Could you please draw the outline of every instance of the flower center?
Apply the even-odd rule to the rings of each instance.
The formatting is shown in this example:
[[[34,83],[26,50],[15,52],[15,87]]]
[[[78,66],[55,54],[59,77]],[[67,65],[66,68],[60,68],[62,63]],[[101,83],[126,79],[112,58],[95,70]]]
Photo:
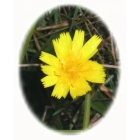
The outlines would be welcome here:
[[[61,61],[60,64],[61,64],[61,68],[62,74],[63,74],[70,80],[74,80],[78,78],[79,77],[79,73],[82,66],[82,65],[78,59],[74,59],[70,58],[64,61]]]

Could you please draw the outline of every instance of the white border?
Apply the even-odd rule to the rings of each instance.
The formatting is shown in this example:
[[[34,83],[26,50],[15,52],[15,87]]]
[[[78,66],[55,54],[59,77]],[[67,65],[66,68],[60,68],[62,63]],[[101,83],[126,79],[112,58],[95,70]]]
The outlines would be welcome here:
[[[1,94],[0,95],[0,108],[1,112],[0,119],[0,130],[2,130],[0,135],[0,139],[13,139],[13,116],[14,115],[13,110],[14,109],[13,104],[13,98],[14,100],[13,91],[13,82],[14,76],[13,65],[14,48],[13,50],[14,39],[13,35],[14,31],[13,27],[14,25],[13,20],[14,22],[13,11],[13,1],[6,1],[8,0],[4,1],[0,4],[0,15],[1,19],[0,28],[1,26],[0,33],[1,42],[0,49],[1,47],[0,64],[1,64],[0,71],[0,84],[1,82],[0,90]]]
[[[15,75],[16,79],[15,88],[15,118],[14,116],[15,124],[15,140],[19,140],[32,139],[36,140],[40,139],[42,140],[59,138],[68,140],[72,138],[78,139],[76,138],[84,139],[88,138],[89,139],[94,139],[98,140],[102,139],[107,140],[112,140],[125,139],[125,85],[124,81],[125,61],[124,57],[125,57],[125,0],[105,0],[107,1],[99,0],[90,0],[75,2],[75,0],[71,0],[71,2],[68,2],[61,0],[58,1],[54,0],[47,1],[43,0],[38,1],[34,0],[26,1],[28,0],[21,1],[15,0],[15,8],[14,12],[15,18],[15,30],[14,28],[15,36],[15,44],[14,48],[15,52],[15,62],[16,68],[18,67],[19,51],[25,36],[27,34],[28,30],[32,24],[44,11],[49,10],[54,7],[62,4],[69,5],[74,4],[82,6],[97,13],[111,30],[114,36],[120,52],[121,64],[122,69],[121,70],[121,76],[120,85],[118,90],[118,94],[115,102],[111,108],[103,121],[95,127],[85,133],[82,133],[78,135],[62,135],[53,132],[40,124],[40,123],[29,110],[22,96],[21,91],[19,86],[18,75],[18,69],[16,69]]]

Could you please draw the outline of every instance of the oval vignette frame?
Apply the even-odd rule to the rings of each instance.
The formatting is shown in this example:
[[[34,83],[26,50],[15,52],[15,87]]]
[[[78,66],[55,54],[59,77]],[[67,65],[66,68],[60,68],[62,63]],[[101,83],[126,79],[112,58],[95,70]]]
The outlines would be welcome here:
[[[53,88],[43,89],[40,80],[41,79],[43,75],[41,71],[38,67],[33,66],[32,68],[30,67],[22,67],[21,66],[20,71],[21,87],[22,88],[25,99],[26,100],[29,107],[39,120],[43,120],[43,117],[45,113],[45,107],[49,107],[52,105],[46,103],[50,102],[57,102],[56,99],[53,99],[45,101],[46,97],[49,98],[46,94],[51,93],[51,92]],[[111,42],[111,38],[109,42],[109,33],[108,29],[105,24],[101,21],[100,25],[95,25],[94,24],[95,28],[92,27],[91,32],[88,28],[88,24],[83,25],[81,22],[83,28],[84,25],[87,35],[87,40],[90,36],[90,32],[98,33],[102,36],[104,40],[108,40],[106,42],[106,44],[110,46],[108,48],[105,44],[105,48],[103,45],[102,47],[99,51],[102,55],[99,54],[94,57],[93,60],[96,59],[96,60],[101,62],[101,61],[100,57],[104,57],[104,61],[110,63],[105,63],[106,65],[114,65],[113,62],[114,61],[114,63],[119,62],[118,51],[113,37],[113,41]],[[113,81],[113,77],[117,78],[117,74],[120,74],[117,68],[111,67],[108,66],[107,69],[109,69],[108,71],[108,75],[110,75],[106,78],[115,83],[113,83],[115,86],[114,91],[110,89],[111,85],[111,83],[110,83],[99,88],[99,85],[94,88],[104,97],[104,101],[102,102],[105,102],[105,97],[111,98],[108,101],[112,100],[116,93],[116,89],[118,85],[118,79]],[[36,56],[39,56],[39,54],[37,55],[38,48],[35,46],[37,46],[36,42],[31,44],[30,48],[34,48],[32,50],[28,49],[29,50],[25,52],[31,55],[28,58],[31,62],[28,63],[39,63],[38,57],[34,58],[36,53]],[[48,117],[52,116],[57,110],[60,114],[61,118],[60,120],[64,117],[65,120],[66,118],[65,113],[62,111],[63,112],[59,112],[59,108],[58,110],[53,109],[49,108],[51,109],[46,111],[52,115],[45,116],[46,120],[46,124],[44,123],[45,121],[43,123],[51,128],[51,129],[56,130],[56,128],[58,124],[55,124],[55,128],[50,127],[52,126],[47,122],[49,118],[47,118]],[[103,112],[99,109],[94,109],[97,107],[93,107],[92,110],[94,115],[91,117],[94,118],[95,116],[99,116],[101,113],[100,117],[103,116]],[[113,59],[113,61],[110,59],[114,58],[113,54],[111,57],[111,46],[113,42],[114,50],[117,55],[115,62]],[[39,87],[39,89],[43,94],[44,95],[38,94],[36,95],[36,99],[35,100],[31,93],[37,91],[36,87]],[[39,22],[41,21],[42,26],[49,24],[43,19],[40,19],[43,17],[41,17],[37,20],[37,24],[41,24]],[[74,108],[75,104],[80,104],[84,101],[83,96],[78,102],[70,106],[70,108]],[[51,41],[52,35],[51,35],[47,37],[46,41],[47,43],[47,39],[50,39],[50,43]],[[69,112],[71,116],[74,115],[75,110],[74,110],[70,112]],[[108,55],[102,52],[107,52],[108,50],[108,54],[110,54],[110,58],[106,57]],[[53,54],[55,50],[51,49],[53,50],[46,50]],[[102,99],[98,97],[94,102],[99,102],[99,99]],[[97,19],[101,20],[95,13],[96,21]],[[73,25],[71,30],[75,31],[76,27],[74,26],[73,28]],[[45,31],[39,31],[43,34],[47,34]],[[109,104],[107,109],[105,111],[105,115],[107,111],[111,104]],[[52,44],[48,47],[47,45],[47,48],[53,48]],[[60,102],[65,102],[61,99],[58,104],[62,104]],[[41,43],[43,44],[45,39],[43,38]],[[67,102],[70,102],[70,98],[69,96]],[[33,34],[38,34],[35,30]],[[24,70],[28,68],[28,73],[27,71],[25,72]],[[55,30],[53,29],[49,29],[48,33],[49,33],[50,30]],[[92,125],[99,120],[97,119]],[[71,25],[72,23],[71,18],[70,20]],[[28,41],[26,37],[25,42]],[[33,42],[33,38],[31,38],[32,43]],[[64,29],[65,32],[68,29]],[[32,80],[29,83],[29,79]],[[32,85],[28,84],[32,82]],[[60,111],[61,111],[62,106],[61,105]],[[60,131],[61,126],[58,126],[59,127]],[[79,127],[78,130],[82,130]],[[99,27],[101,28],[97,30],[96,28],[100,28]],[[103,108],[99,105],[100,107],[97,108]],[[112,96],[110,94],[114,93]],[[29,78],[29,75],[32,76]],[[64,6],[62,7],[66,7],[68,6]],[[75,5],[74,7],[71,8],[75,8]],[[85,9],[82,8],[84,11]],[[54,9],[50,10],[53,11],[53,10]],[[59,34],[55,35],[58,36],[58,35]],[[21,53],[23,52],[22,50]],[[35,74],[38,73],[37,75]],[[67,126],[66,129],[67,131]]]

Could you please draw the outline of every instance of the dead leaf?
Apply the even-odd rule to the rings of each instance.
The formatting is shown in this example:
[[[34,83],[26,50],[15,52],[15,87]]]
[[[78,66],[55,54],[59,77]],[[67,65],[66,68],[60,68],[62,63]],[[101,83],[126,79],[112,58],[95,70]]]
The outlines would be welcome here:
[[[103,85],[101,85],[100,88],[100,90],[106,94],[107,96],[113,100],[115,98],[111,95],[113,94],[107,89],[108,88]]]

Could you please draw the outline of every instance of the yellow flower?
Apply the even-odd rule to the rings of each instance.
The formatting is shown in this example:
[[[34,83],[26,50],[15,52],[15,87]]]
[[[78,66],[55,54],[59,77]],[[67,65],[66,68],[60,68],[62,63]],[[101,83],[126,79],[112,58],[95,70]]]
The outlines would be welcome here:
[[[56,97],[59,99],[62,97],[66,98],[67,95],[69,91],[73,99],[79,96],[85,95],[88,91],[92,90],[87,81],[94,83],[104,83],[105,81],[105,74],[103,66],[95,61],[88,60],[98,51],[97,46],[101,43],[102,39],[96,35],[92,36],[83,46],[84,40],[84,31],[78,30],[76,30],[74,36],[73,41],[71,38],[69,33],[60,33],[60,38],[52,40],[56,54],[56,56],[50,54],[42,51],[40,56],[39,59],[49,65],[45,65],[41,66],[42,71],[48,76],[43,77],[41,80],[45,88],[55,85],[54,90],[53,88],[52,96]]]

